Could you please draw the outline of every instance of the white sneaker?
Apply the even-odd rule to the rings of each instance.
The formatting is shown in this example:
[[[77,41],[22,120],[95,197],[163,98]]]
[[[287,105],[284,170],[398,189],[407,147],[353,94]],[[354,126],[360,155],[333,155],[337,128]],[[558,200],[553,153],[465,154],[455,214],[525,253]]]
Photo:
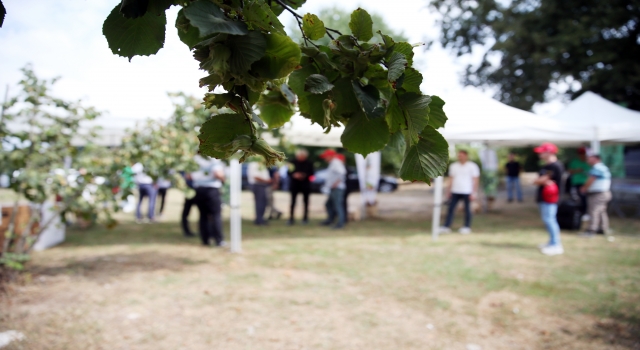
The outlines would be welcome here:
[[[461,234],[466,235],[471,233],[472,232],[470,228],[468,227],[463,227],[458,230],[458,232]]]
[[[564,253],[564,248],[560,245],[554,245],[552,246],[548,246],[541,249],[542,254],[549,256],[560,255]]]
[[[446,234],[451,232],[451,229],[450,228],[445,226],[441,226],[439,229],[439,234]]]
[[[537,248],[542,249],[546,247],[550,246],[551,245],[547,242],[548,243],[542,243],[537,246],[539,247]]]
[[[581,218],[582,221],[585,222],[590,221],[590,215],[584,214]]]

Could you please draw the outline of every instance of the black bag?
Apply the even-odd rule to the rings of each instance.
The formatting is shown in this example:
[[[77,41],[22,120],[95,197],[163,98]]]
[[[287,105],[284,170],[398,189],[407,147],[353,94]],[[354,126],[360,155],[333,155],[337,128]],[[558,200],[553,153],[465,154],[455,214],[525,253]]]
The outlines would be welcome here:
[[[579,230],[581,226],[582,222],[582,217],[584,213],[581,210],[581,206],[579,202],[571,200],[563,200],[558,204],[557,219],[558,223],[561,229],[570,230]]]

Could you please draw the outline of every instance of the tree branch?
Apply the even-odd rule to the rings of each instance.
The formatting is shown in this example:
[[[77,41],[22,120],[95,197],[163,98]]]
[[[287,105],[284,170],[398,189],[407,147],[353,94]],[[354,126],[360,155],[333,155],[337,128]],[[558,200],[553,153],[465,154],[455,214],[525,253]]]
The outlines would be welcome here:
[[[293,15],[297,22],[304,40],[306,46],[309,41],[313,46],[319,47],[311,41],[311,40],[307,38],[302,28],[302,24],[301,20],[304,17],[297,13],[288,5],[282,0],[273,0]],[[343,34],[339,31],[331,28],[325,27],[325,33],[329,36],[331,40],[336,40],[331,34],[331,32],[338,34],[339,36]]]

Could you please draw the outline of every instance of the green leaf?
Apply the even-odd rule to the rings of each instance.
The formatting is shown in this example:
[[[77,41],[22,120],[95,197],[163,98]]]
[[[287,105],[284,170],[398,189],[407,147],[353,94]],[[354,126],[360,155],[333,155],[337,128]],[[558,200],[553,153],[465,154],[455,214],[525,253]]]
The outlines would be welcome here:
[[[388,143],[390,135],[388,126],[384,118],[380,118],[368,120],[364,113],[359,112],[350,117],[341,138],[342,143],[344,147],[351,152],[358,153],[365,156],[370,153],[380,150]]]
[[[406,144],[404,136],[402,132],[400,131],[391,134],[388,144],[386,146],[392,148],[398,151],[402,154],[405,152]]]
[[[406,119],[403,111],[401,107],[395,94],[393,94],[390,100],[386,115],[385,117],[390,128],[390,132],[397,133],[398,131],[406,129]]]
[[[204,102],[205,108],[209,109],[213,107],[221,108],[225,106],[229,102],[233,99],[234,95],[230,93],[218,94],[210,93],[206,93],[204,97]]]
[[[301,52],[299,45],[294,42],[286,35],[273,33],[264,35],[266,39],[266,51],[263,57],[253,65],[252,70],[262,78],[271,79],[279,79],[287,76],[300,64]]]
[[[103,34],[107,39],[109,47],[114,54],[131,59],[134,56],[148,56],[156,53],[163,47],[165,38],[166,14],[158,16],[148,11],[144,16],[134,19],[125,18],[119,12],[117,5],[106,19],[103,25]]]
[[[303,96],[309,94],[304,90],[307,77],[313,74],[317,74],[318,72],[317,68],[311,63],[310,63],[308,58],[303,58],[301,62],[301,68],[296,70],[290,74],[288,80],[288,84],[292,91],[299,96]]]
[[[423,79],[422,75],[418,71],[413,68],[407,68],[404,73],[404,78],[402,84],[399,88],[401,88],[408,92],[421,93],[420,88],[421,82],[422,84]]]
[[[122,0],[120,8],[120,13],[126,18],[134,19],[145,15],[147,11],[149,4],[149,0]]]
[[[305,81],[305,91],[314,94],[321,94],[331,90],[334,87],[324,75],[318,74],[311,74]]]
[[[413,181],[424,181],[430,185],[431,179],[443,175],[447,169],[448,161],[448,143],[437,131],[428,125],[421,133],[419,140],[417,143],[407,148],[404,159],[399,172],[399,176],[404,180]]]
[[[234,140],[238,135],[251,135],[252,132],[250,124],[243,115],[232,113],[215,115],[201,126],[198,137],[200,141],[200,154],[217,158],[224,158],[224,153],[214,150],[216,146],[227,144]]]
[[[406,93],[398,97],[398,101],[405,115],[409,137],[408,143],[411,145],[415,145],[418,141],[418,134],[428,125],[429,117],[429,104],[431,100],[429,96],[427,96],[415,93]]]
[[[315,95],[316,94],[308,94],[301,96],[299,94],[299,99],[298,104],[301,115],[322,126],[325,126],[325,115],[324,108],[323,104],[324,100],[328,99],[328,93]]]
[[[370,15],[363,9],[359,8],[352,12],[351,16],[351,20],[349,23],[349,27],[352,33],[358,40],[363,41],[369,41],[373,36],[373,32],[372,27],[373,23]]]
[[[400,53],[404,55],[407,61],[408,67],[412,66],[414,54],[412,45],[406,42],[397,42],[393,47],[392,53],[390,55],[394,53]]]
[[[340,78],[334,82],[334,86],[335,85],[331,92],[332,98],[336,105],[334,112],[334,114],[339,116],[343,116],[354,113],[360,109],[359,103],[354,93],[353,87],[349,78]]]
[[[205,37],[215,33],[224,33],[236,35],[245,35],[249,32],[245,23],[228,19],[219,7],[213,3],[207,0],[199,0],[191,3],[184,10],[184,14],[191,24],[199,29],[200,36]]]
[[[191,49],[197,45],[201,40],[200,36],[199,31],[196,27],[190,25],[189,21],[184,15],[184,9],[181,9],[178,13],[176,20],[175,26],[177,29],[180,40],[184,43]]]
[[[352,85],[354,93],[362,109],[366,115],[369,119],[373,119],[378,118],[384,115],[384,108],[379,107],[380,97],[379,90],[371,85],[367,85],[363,87],[357,80],[353,80]]]
[[[302,20],[303,26],[302,24],[302,29],[304,33],[309,39],[313,40],[317,40],[322,38],[325,34],[325,27],[323,22],[314,14],[307,13],[303,16]]]
[[[246,22],[249,26],[249,29],[259,28],[266,32],[274,32],[286,35],[284,27],[277,17],[266,3],[262,0],[250,0],[246,1],[242,13]]]
[[[397,52],[393,52],[391,56],[387,62],[388,74],[388,81],[395,82],[403,73],[407,64],[407,60],[403,54]]]
[[[199,82],[199,87],[209,86],[208,87],[208,91],[212,91],[216,88],[215,87],[223,83],[224,82],[222,78],[217,74],[212,74],[208,76],[200,79]]]
[[[278,128],[282,126],[287,122],[288,122],[295,112],[293,106],[280,91],[272,90],[267,93],[262,95],[258,103],[258,106],[260,110],[260,117],[268,124],[269,128]]]
[[[215,73],[221,76],[221,77],[225,75],[225,73],[229,71],[230,67],[229,62],[231,55],[231,50],[227,47],[221,44],[215,44],[210,47],[210,52],[208,61],[204,61],[200,64],[200,68],[209,72],[210,73]]]
[[[431,96],[431,101],[429,104],[429,125],[435,129],[437,129],[445,126],[445,124],[448,118],[444,112],[443,107],[445,103],[440,97],[436,96]]]
[[[258,31],[252,31],[247,35],[228,35],[227,44],[231,51],[230,61],[229,59],[231,73],[242,74],[248,71],[253,63],[261,59],[265,54],[267,43],[264,35]]]
[[[178,1],[176,0],[150,0],[147,9],[150,12],[157,15],[161,15],[163,13],[173,5],[176,5]]]

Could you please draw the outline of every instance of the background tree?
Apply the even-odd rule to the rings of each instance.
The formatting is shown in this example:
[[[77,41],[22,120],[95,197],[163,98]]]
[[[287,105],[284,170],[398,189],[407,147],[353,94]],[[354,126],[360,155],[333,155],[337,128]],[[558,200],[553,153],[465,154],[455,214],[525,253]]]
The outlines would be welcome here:
[[[522,0],[499,1],[493,0],[466,1],[462,0],[431,0],[431,6],[442,14],[441,27],[441,43],[459,55],[469,54],[475,50],[484,50],[485,54],[480,65],[468,67],[465,76],[465,84],[499,88],[496,98],[505,103],[529,111],[535,102],[544,102],[547,95],[566,94],[574,99],[585,91],[593,91],[612,101],[640,111],[640,15],[640,1],[634,0],[599,1],[595,0],[540,1]]]
[[[23,69],[24,77],[19,84],[22,91],[3,105],[3,111],[0,121],[0,135],[2,142],[0,153],[0,161],[3,165],[3,172],[10,176],[10,188],[17,194],[9,227],[5,234],[4,243],[0,250],[2,264],[11,264],[13,259],[19,261],[24,258],[23,254],[29,251],[41,233],[48,228],[52,221],[42,222],[42,204],[48,200],[55,201],[53,217],[69,212],[83,216],[95,216],[111,226],[114,222],[109,213],[117,209],[107,182],[108,170],[102,166],[98,159],[84,164],[85,168],[78,170],[70,168],[72,158],[78,154],[78,148],[73,144],[79,142],[91,145],[89,141],[94,134],[92,131],[82,132],[83,123],[95,119],[100,114],[91,107],[84,107],[78,102],[65,101],[51,96],[49,91],[57,79],[45,80],[38,79],[31,68],[28,66]],[[20,198],[28,199],[32,208],[28,222],[19,236],[15,235],[16,229],[15,218]]]
[[[374,41],[373,20],[365,10],[357,9],[350,15],[349,34],[327,27],[318,16],[310,13],[302,15],[295,11],[305,0],[209,0],[187,1],[147,0],[123,0],[104,21],[103,32],[113,53],[131,59],[134,55],[153,55],[163,46],[166,21],[165,10],[173,5],[182,6],[175,23],[181,40],[189,47],[200,66],[208,75],[200,80],[200,86],[207,86],[210,92],[204,96],[204,107],[230,108],[230,113],[215,114],[200,127],[200,154],[226,159],[239,151],[243,153],[241,161],[253,154],[263,156],[268,166],[284,159],[284,154],[273,149],[260,137],[257,127],[266,123],[271,128],[278,128],[288,121],[297,109],[305,117],[329,130],[332,126],[345,125],[342,143],[349,151],[366,154],[383,149],[392,139],[396,145],[407,144],[399,176],[405,179],[427,181],[444,173],[448,158],[448,144],[436,130],[444,125],[446,118],[442,108],[445,103],[439,97],[424,95],[420,90],[421,74],[413,68],[413,46],[379,31]],[[302,34],[303,43],[299,46],[287,34],[277,16],[286,11],[293,16]],[[326,36],[328,45],[314,43]]]

